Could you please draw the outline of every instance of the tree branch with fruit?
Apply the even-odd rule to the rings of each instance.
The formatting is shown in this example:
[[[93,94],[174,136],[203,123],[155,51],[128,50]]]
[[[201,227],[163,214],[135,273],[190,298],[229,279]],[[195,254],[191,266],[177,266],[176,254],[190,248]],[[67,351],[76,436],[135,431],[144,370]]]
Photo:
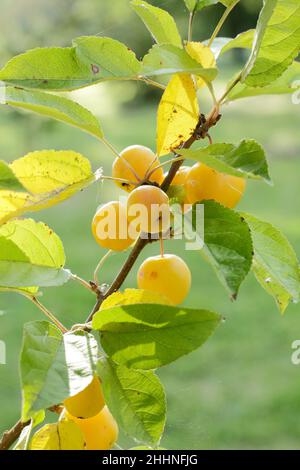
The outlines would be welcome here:
[[[124,44],[110,38],[87,36],[74,39],[70,48],[43,48],[31,50],[11,59],[0,71],[0,79],[5,85],[5,104],[62,121],[94,136],[115,156],[111,175],[104,175],[100,167],[94,172],[87,158],[74,151],[43,150],[30,153],[10,163],[0,162],[0,291],[18,293],[35,304],[48,320],[25,323],[20,362],[22,397],[21,419],[0,439],[0,449],[45,450],[106,450],[118,445],[119,427],[139,446],[154,449],[160,445],[166,420],[166,399],[164,389],[155,371],[202,346],[220,325],[222,315],[202,308],[188,308],[183,304],[191,288],[192,277],[188,264],[175,253],[165,253],[163,240],[175,238],[178,216],[203,243],[197,250],[212,267],[232,300],[236,300],[240,286],[251,270],[260,285],[274,298],[281,313],[285,311],[290,301],[299,302],[300,282],[299,265],[295,252],[284,235],[272,225],[236,208],[246,189],[247,180],[271,182],[265,152],[258,142],[246,139],[237,144],[213,142],[211,131],[220,122],[222,105],[247,97],[294,92],[292,84],[300,69],[300,64],[296,60],[300,50],[300,40],[294,27],[300,16],[299,1],[265,0],[255,31],[245,31],[233,39],[218,37],[226,18],[239,1],[223,0],[224,14],[209,39],[193,40],[192,26],[195,15],[217,1],[183,0],[188,10],[188,41],[182,40],[174,19],[169,13],[142,0],[132,0],[131,5],[157,42],[140,61]],[[110,80],[140,81],[163,90],[158,107],[156,152],[141,145],[130,146],[119,153],[104,134],[100,123],[90,111],[70,99],[50,92],[67,92]],[[97,243],[107,251],[96,267],[93,281],[87,281],[67,269],[62,240],[45,224],[23,216],[28,212],[37,212],[62,202],[89,185],[113,181],[129,194],[126,202],[111,201],[99,207],[92,222],[92,232]],[[96,296],[96,304],[89,316],[83,311],[82,324],[67,328],[39,299],[39,289],[62,286],[72,279]],[[236,48],[249,49],[249,58],[241,71],[229,82],[220,99],[216,99],[215,86],[221,56]],[[160,254],[145,259],[137,270],[137,287],[120,290],[144,248],[151,242],[160,242]],[[129,255],[110,286],[104,283],[105,263],[110,253],[128,251]],[[212,99],[212,110],[204,114],[202,110],[202,96],[207,89]],[[204,208],[204,240],[196,222],[199,204]],[[47,423],[45,411],[50,409],[58,415],[57,423]],[[289,42],[281,44],[281,24],[284,20]],[[181,234],[188,238],[183,228]]]

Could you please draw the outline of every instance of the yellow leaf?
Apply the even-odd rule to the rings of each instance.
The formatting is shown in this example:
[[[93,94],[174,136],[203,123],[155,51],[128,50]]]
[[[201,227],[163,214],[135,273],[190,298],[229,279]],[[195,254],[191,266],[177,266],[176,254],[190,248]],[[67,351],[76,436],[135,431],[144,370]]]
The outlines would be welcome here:
[[[172,305],[167,298],[160,294],[141,289],[125,289],[125,292],[116,292],[112,294],[106,299],[103,302],[100,308],[102,310],[116,306],[122,305],[141,304],[157,304]]]
[[[63,201],[93,182],[102,175],[99,171],[94,174],[92,172],[90,163],[84,156],[72,151],[63,151],[45,150],[30,153],[24,157],[13,162],[10,166],[17,178],[22,182],[29,193],[23,193],[4,190],[0,191],[0,224],[29,211],[31,212],[41,210],[50,207]]]
[[[216,67],[216,62],[215,57],[213,53],[209,47],[199,42],[188,42],[186,45],[186,50],[191,57],[199,63],[205,68],[211,68]],[[206,84],[204,80],[200,77],[197,77],[197,87],[200,88],[204,87]]]
[[[30,450],[85,450],[85,443],[83,435],[77,424],[71,421],[67,421],[63,420],[55,424],[47,424],[37,431],[33,437],[30,444]]]
[[[23,157],[13,162],[10,166],[18,180],[20,180],[29,193],[36,195],[53,192],[87,179],[92,174],[90,162],[80,154],[72,151],[65,151],[45,150],[30,153]]]
[[[158,110],[157,135],[157,152],[158,156],[163,156],[178,148],[183,143],[191,137],[198,123],[199,117],[199,107],[194,83],[191,76],[187,74],[175,74],[169,83],[162,97]]]

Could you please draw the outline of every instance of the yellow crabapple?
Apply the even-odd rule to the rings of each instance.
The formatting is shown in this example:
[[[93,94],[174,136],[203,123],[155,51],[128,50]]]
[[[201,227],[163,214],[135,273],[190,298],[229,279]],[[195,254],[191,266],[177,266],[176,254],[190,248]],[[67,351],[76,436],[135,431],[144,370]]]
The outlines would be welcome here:
[[[92,417],[98,414],[103,408],[105,404],[101,383],[98,377],[94,375],[92,382],[83,390],[75,395],[64,400],[64,405],[69,414],[75,417],[87,419]]]
[[[181,304],[188,294],[191,286],[191,273],[189,268],[185,262],[179,256],[172,254],[164,254],[162,257],[162,255],[150,257],[143,262],[138,271],[137,278],[138,288],[162,294],[167,298],[175,305]]]
[[[100,207],[94,217],[92,223],[92,232],[97,243],[102,247],[110,250],[119,251],[126,250],[134,241],[134,239],[130,237],[128,230],[130,222],[127,215],[126,205],[118,201],[112,201]]]
[[[86,445],[86,450],[110,450],[114,445],[118,438],[118,426],[114,418],[107,407],[106,405],[97,415],[87,419],[81,419],[70,415],[66,410],[64,418],[76,423],[82,432]]]
[[[221,173],[209,167],[202,163],[196,163],[188,172],[185,184],[188,201],[192,204],[206,200],[214,200],[229,208],[234,208],[239,202],[246,188],[246,180],[243,178]]]
[[[127,201],[127,210],[128,216],[131,220],[135,217],[135,224],[139,224],[140,231],[147,233],[156,234],[162,232],[166,232],[170,226],[170,210],[169,199],[166,193],[156,186],[143,185],[133,190],[130,194]]]
[[[124,149],[117,158],[113,161],[112,174],[113,178],[117,178],[139,184],[137,183],[144,181],[147,173],[153,170],[160,164],[158,158],[149,148],[139,145],[133,145]],[[160,185],[164,179],[162,167],[155,170],[150,176],[149,181]],[[135,187],[134,185],[121,181],[116,180],[116,184],[128,192],[132,191]]]

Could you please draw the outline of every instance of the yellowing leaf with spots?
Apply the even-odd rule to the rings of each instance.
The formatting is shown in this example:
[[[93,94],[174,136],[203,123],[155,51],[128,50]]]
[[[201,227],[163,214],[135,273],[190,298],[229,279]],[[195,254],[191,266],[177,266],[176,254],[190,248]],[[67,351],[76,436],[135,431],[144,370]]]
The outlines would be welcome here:
[[[163,156],[178,148],[193,135],[199,119],[199,107],[194,83],[192,77],[187,74],[175,74],[170,81],[163,95],[158,109],[157,130],[157,152],[158,156]]]
[[[37,431],[33,437],[30,444],[30,450],[85,450],[85,442],[81,430],[74,422],[62,420],[56,424],[47,424]]]
[[[124,292],[116,292],[112,294],[106,299],[102,303],[100,310],[122,305],[141,304],[156,304],[171,305],[170,301],[161,294],[141,289],[129,289],[124,289]]]
[[[209,47],[199,42],[188,42],[186,46],[186,50],[191,57],[195,60],[202,65],[203,68],[211,68],[216,67],[216,62],[215,57],[213,53]],[[204,87],[206,84],[204,80],[200,77],[197,77],[197,87],[200,88]]]
[[[22,184],[28,192],[22,193],[16,191],[0,190],[0,224],[5,222],[12,218],[19,216],[26,212],[31,212],[41,210],[50,207],[67,199],[80,190],[97,180],[101,175],[100,171],[93,173],[91,167],[90,162],[80,154],[72,151],[63,151],[45,150],[30,153],[10,164],[10,167],[16,177]]]

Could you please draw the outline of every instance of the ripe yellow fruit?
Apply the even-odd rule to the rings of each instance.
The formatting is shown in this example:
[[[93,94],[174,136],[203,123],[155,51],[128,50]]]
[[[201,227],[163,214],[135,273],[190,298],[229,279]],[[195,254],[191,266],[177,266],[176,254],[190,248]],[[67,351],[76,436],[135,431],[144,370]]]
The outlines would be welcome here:
[[[92,232],[97,243],[104,248],[116,251],[122,251],[128,248],[135,240],[129,236],[128,230],[130,222],[127,216],[126,206],[117,201],[112,201],[99,208],[92,221]]]
[[[144,289],[162,294],[170,300],[175,305],[181,304],[190,291],[191,283],[191,273],[189,268],[185,262],[178,256],[170,254],[164,254],[166,255],[150,257],[143,262],[138,271],[137,278],[138,288]]]
[[[103,408],[105,404],[101,383],[98,377],[94,375],[92,382],[83,390],[74,396],[68,398],[64,401],[64,405],[69,414],[75,417],[80,418],[90,418],[98,414]]]
[[[99,414],[89,419],[80,419],[70,415],[66,410],[65,419],[75,422],[82,432],[86,445],[86,450],[110,450],[114,445],[118,438],[118,425],[106,405]]]
[[[185,184],[188,201],[193,204],[205,200],[214,200],[229,208],[234,208],[239,202],[245,190],[246,184],[246,180],[243,178],[225,174],[218,172],[202,163],[196,163],[190,170],[187,175],[186,183]]]
[[[156,234],[160,232],[166,232],[170,226],[170,210],[169,199],[166,193],[159,188],[154,186],[146,186],[141,186],[133,190],[130,194],[127,201],[127,209],[128,217],[131,219],[135,218],[135,223],[139,225],[140,231],[147,233]]]
[[[112,169],[112,177],[123,179],[134,182],[139,182],[137,178],[138,177],[140,181],[144,181],[147,172],[152,170],[159,165],[159,161],[155,154],[149,148],[139,145],[134,145],[124,149],[120,154],[120,157],[115,158]],[[164,177],[162,168],[159,168],[153,172],[149,179],[150,182],[154,182],[160,185],[162,182]],[[135,187],[134,185],[123,182],[116,181],[116,184],[128,192],[132,191]]]
[[[190,169],[190,167],[186,166],[181,166],[177,172],[175,176],[172,181],[171,185],[184,185],[187,177],[187,175]],[[166,177],[166,174],[165,175]]]

